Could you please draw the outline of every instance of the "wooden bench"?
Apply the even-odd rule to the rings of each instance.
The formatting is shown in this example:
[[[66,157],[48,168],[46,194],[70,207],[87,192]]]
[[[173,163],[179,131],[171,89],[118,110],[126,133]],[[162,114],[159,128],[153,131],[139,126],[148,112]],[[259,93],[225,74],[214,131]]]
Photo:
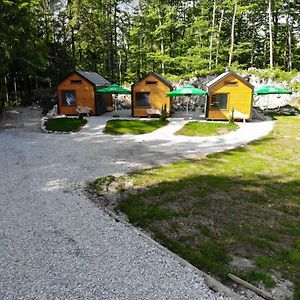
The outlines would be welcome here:
[[[236,120],[243,120],[244,124],[249,118],[250,117],[246,114],[244,114],[234,109],[233,112],[233,119]],[[226,115],[230,118],[232,117],[232,112],[231,112]]]
[[[157,115],[159,116],[161,115],[161,111],[155,108],[149,108],[151,109],[146,109],[146,114],[147,112],[148,117],[157,116]]]
[[[90,116],[90,112],[92,109],[90,107],[86,106],[77,106],[76,112],[80,115],[83,115],[84,114],[88,116],[88,117]]]

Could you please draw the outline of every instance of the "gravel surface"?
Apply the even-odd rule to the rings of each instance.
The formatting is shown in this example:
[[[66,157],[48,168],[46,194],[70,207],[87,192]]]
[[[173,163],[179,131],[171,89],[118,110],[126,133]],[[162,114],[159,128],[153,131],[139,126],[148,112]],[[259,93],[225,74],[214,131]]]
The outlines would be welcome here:
[[[198,139],[173,138],[170,133],[183,123],[180,119],[169,125],[169,130],[163,129],[155,133],[137,137],[124,136],[118,137],[103,135],[101,131],[108,117],[93,117],[88,119],[88,125],[79,133],[67,135],[45,134],[19,126],[14,129],[0,130],[0,199],[1,203],[0,210],[0,299],[226,299],[208,288],[201,277],[192,270],[181,264],[170,255],[138,234],[130,227],[109,217],[85,197],[81,192],[81,187],[88,181],[104,175],[124,173],[135,169],[169,162],[193,155],[217,151],[230,148],[266,134],[272,127],[272,123],[261,123],[243,124],[240,134],[230,135],[216,138]]]

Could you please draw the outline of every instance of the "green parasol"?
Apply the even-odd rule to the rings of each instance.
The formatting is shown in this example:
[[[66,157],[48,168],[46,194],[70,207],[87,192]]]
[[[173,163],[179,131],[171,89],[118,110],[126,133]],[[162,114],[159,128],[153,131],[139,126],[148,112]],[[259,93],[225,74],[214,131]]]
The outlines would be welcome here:
[[[181,96],[198,95],[203,96],[207,94],[207,92],[203,90],[199,89],[189,85],[188,85],[172,91],[166,94],[169,96]]]
[[[264,95],[281,94],[292,94],[292,92],[280,87],[272,86],[263,86],[263,87],[259,89],[255,89],[254,94],[259,95]],[[269,104],[269,97],[267,97],[267,101],[266,110],[267,111]]]
[[[167,95],[171,97],[174,96],[188,96],[195,95],[202,96],[207,95],[207,92],[201,89],[195,88],[194,86],[188,85],[187,85],[167,93]],[[187,119],[188,117],[188,101],[187,103]]]
[[[280,87],[272,86],[265,86],[259,89],[255,89],[254,93],[257,95],[261,95],[276,94],[292,94],[292,92]]]
[[[128,90],[116,84],[113,84],[108,86],[104,88],[102,88],[96,89],[96,94],[106,93],[111,94],[128,94],[132,93]]]
[[[100,94],[104,93],[109,94],[130,94],[132,93],[128,90],[116,84],[113,84],[108,86],[104,88],[102,88],[96,89],[96,94]],[[116,100],[115,103],[114,108],[115,112],[114,117],[117,117],[116,112]]]

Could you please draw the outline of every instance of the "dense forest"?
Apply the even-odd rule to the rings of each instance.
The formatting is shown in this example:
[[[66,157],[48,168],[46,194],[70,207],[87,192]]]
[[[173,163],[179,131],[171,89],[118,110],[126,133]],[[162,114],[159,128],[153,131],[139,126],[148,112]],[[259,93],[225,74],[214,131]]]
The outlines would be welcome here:
[[[78,69],[98,72],[112,82],[122,83],[134,81],[150,70],[155,70],[170,79],[186,78],[222,72],[225,67],[244,69],[251,67],[259,68],[280,69],[287,72],[300,69],[300,5],[298,0],[195,0],[191,1],[181,0],[124,1],[114,0],[70,0],[66,1],[44,0],[0,0],[0,20],[1,24],[0,37],[0,98],[2,106],[6,103],[30,103],[38,94],[55,88],[56,84],[71,70]]]

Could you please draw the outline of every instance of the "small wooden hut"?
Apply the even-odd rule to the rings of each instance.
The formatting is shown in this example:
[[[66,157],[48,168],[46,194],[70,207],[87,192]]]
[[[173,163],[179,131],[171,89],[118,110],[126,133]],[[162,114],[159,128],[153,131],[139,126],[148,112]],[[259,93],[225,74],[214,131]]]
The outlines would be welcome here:
[[[77,111],[76,110],[78,106],[83,106],[91,108],[90,115],[99,115],[107,111],[107,107],[112,107],[112,95],[96,95],[95,92],[96,88],[106,87],[111,84],[108,81],[98,74],[94,72],[79,71],[75,71],[70,74],[58,84],[57,90],[58,102],[58,110],[60,114],[71,115],[76,115]]]
[[[160,112],[163,106],[166,105],[167,111],[169,116],[171,113],[171,102],[170,98],[166,94],[174,89],[173,88],[172,84],[167,80],[158,74],[154,72],[150,72],[138,81],[132,85],[131,102],[132,112],[132,116],[141,117],[145,117],[157,114],[154,112]]]
[[[234,115],[239,116],[245,120],[249,120],[252,116],[253,96],[253,91],[254,87],[246,80],[231,70],[220,75],[207,84],[208,89],[208,93],[206,109],[206,118],[212,120],[228,120],[233,109],[234,111]]]

